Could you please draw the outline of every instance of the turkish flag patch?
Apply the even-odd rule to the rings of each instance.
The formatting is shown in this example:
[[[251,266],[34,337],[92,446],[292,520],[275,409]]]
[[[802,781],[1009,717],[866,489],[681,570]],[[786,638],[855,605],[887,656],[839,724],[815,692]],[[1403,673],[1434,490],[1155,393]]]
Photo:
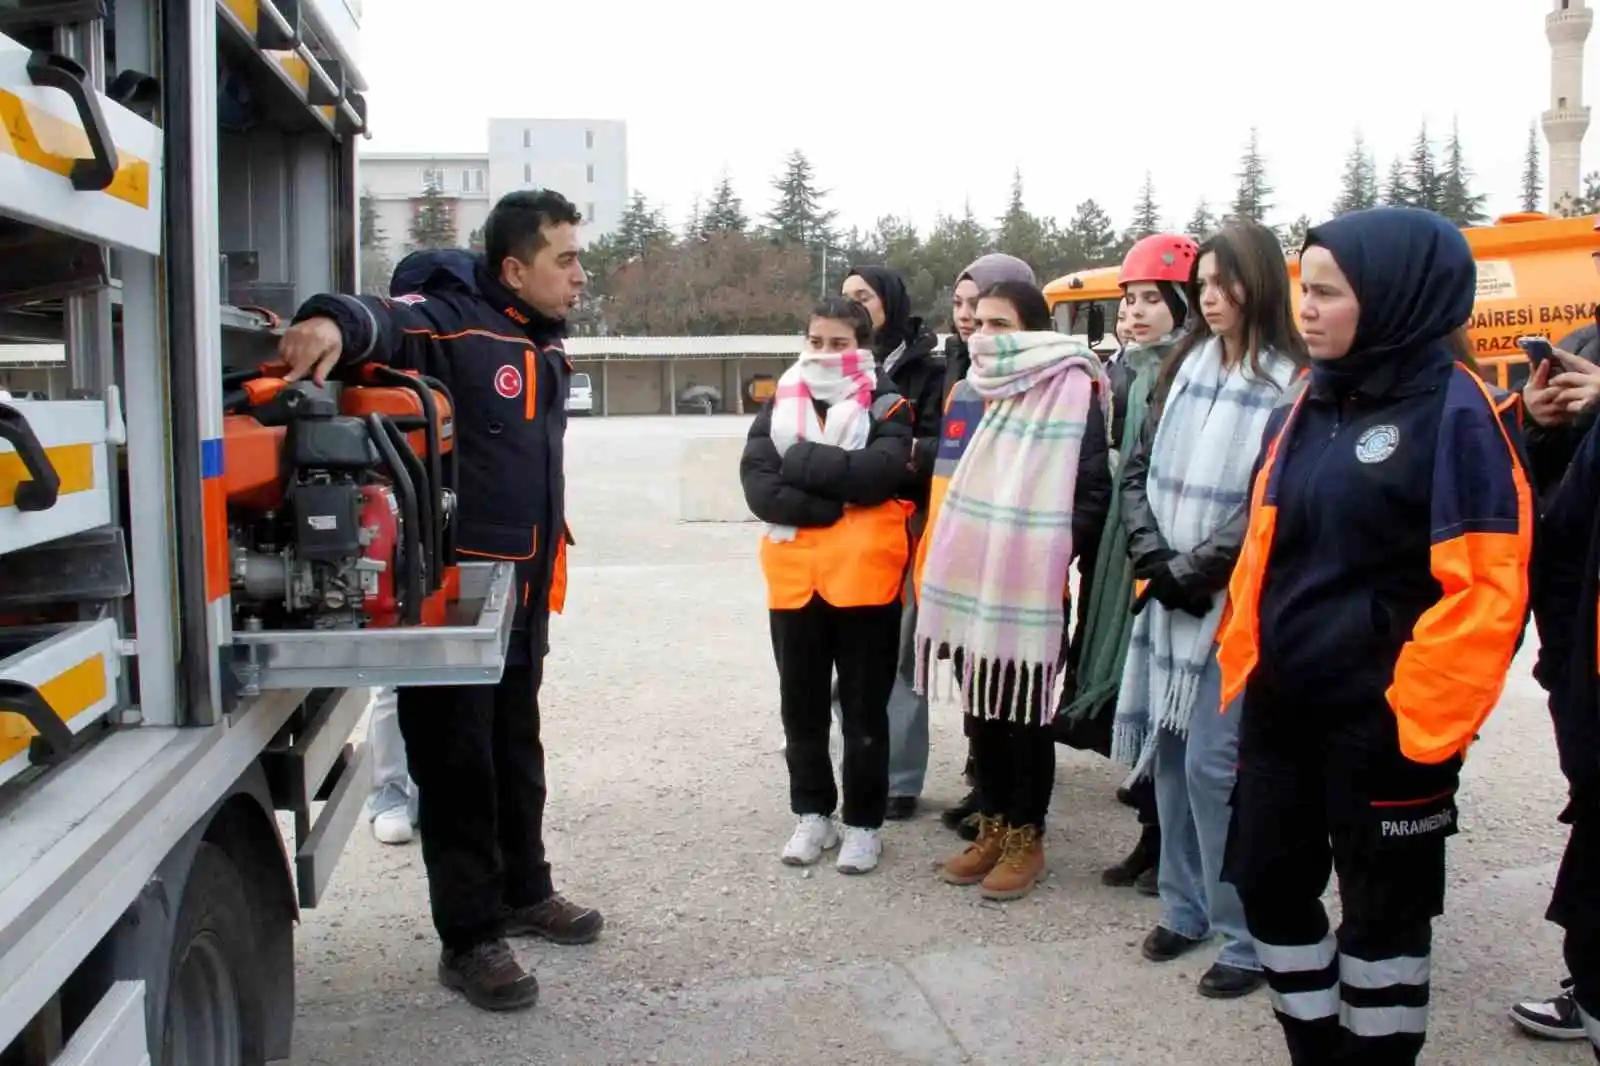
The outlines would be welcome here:
[[[522,373],[517,367],[508,364],[500,367],[496,372],[494,380],[494,386],[497,393],[507,399],[514,399],[521,395],[524,385]]]

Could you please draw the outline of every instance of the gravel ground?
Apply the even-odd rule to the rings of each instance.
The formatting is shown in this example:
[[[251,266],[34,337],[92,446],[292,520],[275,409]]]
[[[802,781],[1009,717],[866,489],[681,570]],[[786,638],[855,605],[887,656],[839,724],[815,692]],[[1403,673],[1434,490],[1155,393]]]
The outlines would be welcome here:
[[[1099,885],[1098,872],[1118,859],[1135,836],[1134,816],[1112,798],[1116,776],[1104,760],[1062,750],[1047,846],[1050,876],[1030,899],[1001,907],[935,881],[930,867],[957,843],[933,813],[957,797],[963,748],[956,711],[936,705],[926,813],[886,831],[886,862],[874,876],[846,880],[825,864],[808,873],[782,867],[775,857],[789,831],[775,684],[752,525],[687,525],[677,522],[678,449],[689,434],[743,434],[745,419],[684,417],[577,421],[569,433],[569,491],[577,540],[567,613],[557,623],[542,701],[552,791],[546,834],[561,890],[606,912],[606,935],[589,948],[518,945],[543,984],[540,1006],[520,1016],[483,1015],[439,987],[418,848],[384,848],[358,828],[323,907],[306,915],[299,942],[300,1014],[295,1062],[331,1066],[497,1063],[580,1064],[976,1064],[980,1065],[1283,1062],[1282,1042],[1263,993],[1225,1005],[1199,999],[1193,988],[1211,953],[1159,967],[1142,961],[1136,945],[1157,917],[1156,901]],[[1462,833],[1452,842],[1450,909],[1436,936],[1433,1031],[1424,1062],[1465,1066],[1590,1062],[1584,1048],[1528,1041],[1515,1033],[1504,1012],[1516,998],[1551,989],[1562,973],[1557,932],[1541,920],[1563,837],[1555,818],[1563,793],[1547,719],[1525,655],[1465,774]]]

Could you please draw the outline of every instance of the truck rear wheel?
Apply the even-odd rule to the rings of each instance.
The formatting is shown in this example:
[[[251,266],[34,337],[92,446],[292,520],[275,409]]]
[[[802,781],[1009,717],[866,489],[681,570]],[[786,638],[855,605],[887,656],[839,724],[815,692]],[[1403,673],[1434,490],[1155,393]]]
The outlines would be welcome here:
[[[165,1032],[159,1066],[263,1066],[264,1056],[262,988],[259,969],[254,966],[255,936],[250,894],[228,853],[213,844],[201,843],[196,853],[174,927],[168,973]]]

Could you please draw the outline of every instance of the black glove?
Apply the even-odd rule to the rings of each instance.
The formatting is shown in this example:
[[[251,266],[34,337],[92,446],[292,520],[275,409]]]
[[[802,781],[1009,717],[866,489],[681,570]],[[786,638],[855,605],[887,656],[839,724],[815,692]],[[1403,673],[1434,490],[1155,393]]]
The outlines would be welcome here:
[[[1170,548],[1163,548],[1147,554],[1134,562],[1132,574],[1136,579],[1145,580],[1152,580],[1157,574],[1167,570],[1166,564],[1170,560],[1177,557],[1178,553]]]
[[[1150,596],[1170,610],[1180,610],[1199,618],[1204,618],[1212,607],[1213,599],[1210,594],[1193,592],[1185,588],[1176,578],[1165,561],[1150,578]]]

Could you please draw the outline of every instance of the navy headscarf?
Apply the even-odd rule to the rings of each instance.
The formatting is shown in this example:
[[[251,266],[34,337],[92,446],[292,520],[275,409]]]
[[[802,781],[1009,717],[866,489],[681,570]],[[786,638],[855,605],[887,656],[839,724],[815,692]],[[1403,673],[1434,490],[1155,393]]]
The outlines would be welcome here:
[[[1342,358],[1312,360],[1312,381],[1338,392],[1351,392],[1380,366],[1392,360],[1430,355],[1447,359],[1453,358],[1442,342],[1469,320],[1476,297],[1476,264],[1467,241],[1458,228],[1434,212],[1412,208],[1383,207],[1352,212],[1309,230],[1304,247],[1321,246],[1331,254],[1353,289],[1360,308],[1357,330],[1349,353]]]
[[[885,266],[877,265],[852,266],[848,276],[860,276],[878,296],[883,305],[884,323],[874,336],[873,352],[881,361],[903,343],[909,343],[913,338],[917,325],[913,318],[910,298],[904,281],[897,273]]]

